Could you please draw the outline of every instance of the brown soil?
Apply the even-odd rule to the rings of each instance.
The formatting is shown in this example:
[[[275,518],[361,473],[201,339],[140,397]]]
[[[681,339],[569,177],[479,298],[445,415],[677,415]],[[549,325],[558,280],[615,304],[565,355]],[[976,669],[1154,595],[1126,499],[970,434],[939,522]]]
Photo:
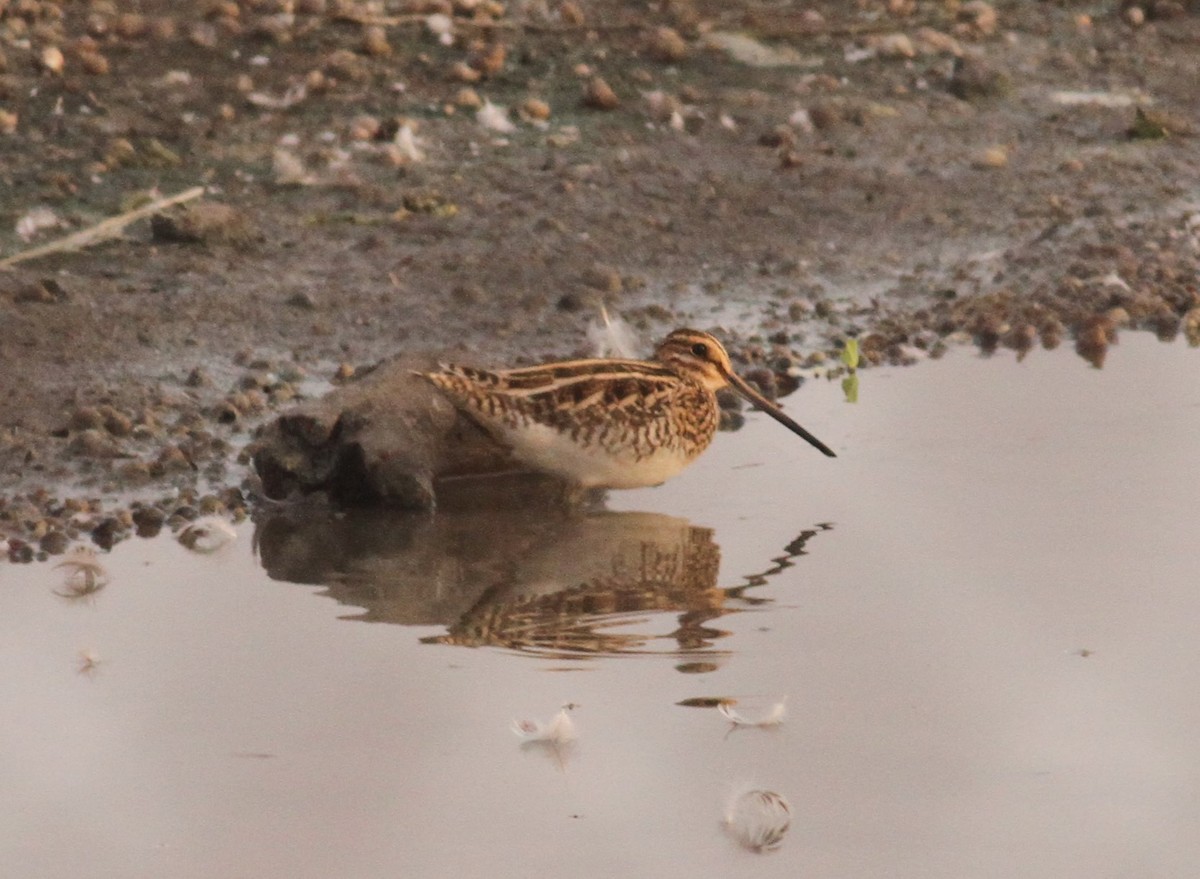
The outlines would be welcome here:
[[[79,499],[115,492],[209,491],[208,508],[227,508],[247,469],[236,457],[254,423],[356,367],[401,352],[442,352],[487,363],[528,361],[580,351],[601,301],[651,339],[680,323],[719,329],[749,363],[817,365],[847,337],[859,336],[867,364],[911,361],[959,339],[1023,349],[1068,338],[1097,366],[1122,325],[1200,338],[1197,283],[1200,178],[1195,83],[1200,81],[1200,4],[1179,2],[1129,4],[865,0],[785,5],[668,0],[665,4],[319,0],[222,0],[184,5],[163,0],[0,1],[0,253],[12,255],[137,206],[139,198],[205,185],[206,196],[153,222],[131,224],[125,238],[0,269],[0,529],[37,536],[92,527],[114,501]],[[715,44],[731,31],[750,36],[794,63],[756,67]],[[478,99],[506,108],[512,132],[489,130],[476,119]],[[41,205],[62,225],[23,239],[16,230]],[[451,16],[454,42],[443,46],[425,22],[434,11]],[[131,527],[123,515],[107,531]]]

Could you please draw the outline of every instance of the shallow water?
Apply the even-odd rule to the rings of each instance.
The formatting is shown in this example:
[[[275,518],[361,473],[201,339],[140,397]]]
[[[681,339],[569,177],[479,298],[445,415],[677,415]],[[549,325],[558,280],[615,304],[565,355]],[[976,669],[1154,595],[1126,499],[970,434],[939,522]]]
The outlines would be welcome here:
[[[62,568],[0,564],[0,785],[8,805],[0,821],[0,853],[7,875],[27,877],[629,876],[1066,877],[1191,875],[1200,859],[1200,666],[1195,630],[1200,611],[1195,523],[1200,489],[1200,352],[1127,333],[1099,371],[1067,351],[982,359],[962,350],[918,368],[864,371],[858,405],[844,404],[837,383],[809,383],[787,408],[841,455],[831,462],[761,415],[727,436],[680,478],[658,489],[611,494],[607,513],[570,517],[322,518],[241,526],[236,544],[198,556],[168,539],[128,542],[102,558],[111,582],[84,601],[60,598]],[[777,852],[743,850],[720,823],[731,796],[752,786],[778,792],[790,802],[792,823]],[[509,728],[512,718],[548,719],[570,700],[579,740],[563,747],[521,746]],[[733,696],[747,712],[787,696],[787,721],[773,729],[734,728],[714,709],[677,703]],[[81,650],[98,662],[81,672]]]

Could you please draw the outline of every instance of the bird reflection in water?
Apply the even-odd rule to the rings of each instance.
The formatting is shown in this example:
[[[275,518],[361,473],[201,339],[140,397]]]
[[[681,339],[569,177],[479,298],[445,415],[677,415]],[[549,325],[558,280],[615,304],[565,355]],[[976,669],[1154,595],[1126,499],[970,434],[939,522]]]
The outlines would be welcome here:
[[[427,643],[499,647],[523,653],[564,658],[637,653],[667,653],[683,659],[714,656],[716,643],[729,633],[710,625],[715,619],[766,601],[747,593],[804,555],[806,542],[830,525],[805,530],[763,571],[730,588],[718,587],[720,553],[711,529],[694,526],[684,519],[653,513],[563,510],[552,505],[532,504],[524,508],[472,503],[469,509],[440,510],[436,516],[420,517],[383,510],[335,511],[302,506],[262,516],[256,524],[255,544],[265,571],[274,579],[319,585],[339,603],[363,609],[349,619],[410,625],[440,625],[446,631],[421,639]],[[682,661],[680,670],[707,670],[711,663]],[[667,613],[676,615],[673,629],[663,634],[661,621]]]

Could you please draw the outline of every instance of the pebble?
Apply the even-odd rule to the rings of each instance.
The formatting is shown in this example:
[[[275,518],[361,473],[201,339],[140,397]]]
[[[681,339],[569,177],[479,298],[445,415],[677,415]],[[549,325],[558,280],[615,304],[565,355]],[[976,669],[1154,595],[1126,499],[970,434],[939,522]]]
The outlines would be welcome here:
[[[386,30],[379,26],[368,26],[363,30],[362,49],[365,54],[374,57],[385,57],[392,54],[393,49],[388,40]]]
[[[49,46],[42,50],[39,56],[39,62],[42,68],[48,72],[55,74],[62,74],[65,64],[65,60],[62,50],[55,46]]]
[[[112,29],[122,37],[134,39],[145,36],[149,29],[149,23],[144,15],[134,12],[127,12],[118,16]]]
[[[119,453],[119,449],[111,437],[106,433],[94,428],[88,428],[73,434],[67,446],[68,453],[84,458],[99,459],[116,457]]]
[[[595,109],[609,111],[616,109],[620,104],[619,98],[606,81],[600,77],[591,77],[585,86],[583,100],[585,106]]]
[[[563,23],[570,26],[577,27],[583,26],[586,22],[586,17],[581,7],[573,0],[565,0],[558,6],[558,14]]]
[[[136,532],[139,537],[154,537],[160,532],[166,518],[162,510],[152,506],[146,506],[132,510],[131,513]]]
[[[192,468],[192,463],[177,445],[168,445],[162,449],[151,467],[152,475],[186,471]]]
[[[1010,93],[1013,87],[1012,80],[1008,73],[984,60],[968,56],[956,59],[953,73],[948,83],[950,93],[963,100],[971,101],[1004,96]]]
[[[528,121],[544,121],[550,118],[551,112],[550,106],[546,101],[536,98],[531,97],[522,102],[518,111],[522,118]]]
[[[26,564],[31,563],[34,559],[34,551],[32,546],[24,541],[17,538],[10,538],[8,540],[8,555],[9,561],[13,563]]]
[[[487,43],[478,40],[472,46],[467,61],[468,66],[479,73],[483,77],[489,77],[498,73],[503,69],[507,54],[506,46],[502,43]]]
[[[133,421],[129,416],[108,405],[100,407],[99,413],[102,417],[105,430],[114,437],[127,437],[133,432]]]
[[[954,30],[961,35],[976,38],[981,38],[991,36],[995,33],[998,23],[998,16],[994,7],[984,0],[970,0],[957,8],[957,23]]]
[[[91,538],[98,546],[104,549],[111,549],[116,542],[122,529],[120,521],[116,518],[111,516],[102,520],[91,532]]]
[[[43,536],[39,542],[39,547],[42,551],[52,555],[59,555],[66,551],[70,543],[69,539],[65,532],[57,529],[51,529]]]
[[[620,293],[623,289],[623,283],[620,273],[614,268],[600,264],[593,264],[584,272],[583,281],[590,288],[607,293]]]
[[[78,53],[78,59],[82,68],[89,74],[98,76],[107,75],[110,71],[110,66],[107,58],[103,55],[96,51],[86,51]]]
[[[688,44],[678,32],[672,27],[659,27],[652,32],[649,38],[647,48],[648,55],[655,60],[668,63],[674,63],[684,60],[688,53]]]
[[[202,243],[236,245],[246,245],[259,237],[258,230],[249,217],[237,208],[217,202],[207,202],[201,201],[168,213],[155,214],[151,219],[151,231],[155,241],[180,243]]]
[[[95,430],[104,427],[104,418],[100,411],[97,407],[85,406],[79,408],[73,412],[68,423],[68,429],[73,432],[83,431],[91,429]]]

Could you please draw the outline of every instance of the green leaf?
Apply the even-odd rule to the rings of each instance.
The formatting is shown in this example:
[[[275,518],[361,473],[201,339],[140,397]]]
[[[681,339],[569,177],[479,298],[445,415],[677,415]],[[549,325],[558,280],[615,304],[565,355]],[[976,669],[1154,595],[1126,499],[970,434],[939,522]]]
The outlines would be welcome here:
[[[852,371],[857,368],[859,361],[859,355],[858,340],[854,338],[849,338],[845,342],[841,357],[842,361]]]

